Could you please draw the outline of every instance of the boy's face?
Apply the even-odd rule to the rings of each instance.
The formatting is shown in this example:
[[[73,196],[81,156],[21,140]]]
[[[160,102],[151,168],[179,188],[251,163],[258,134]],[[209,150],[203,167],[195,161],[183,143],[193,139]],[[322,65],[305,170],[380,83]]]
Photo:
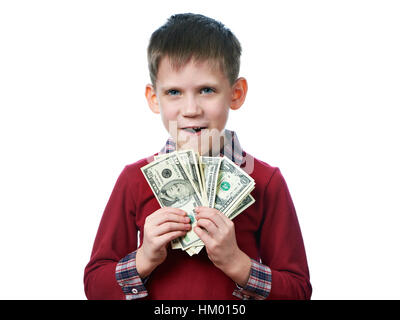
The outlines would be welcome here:
[[[165,127],[177,144],[177,149],[193,149],[201,154],[207,154],[211,149],[213,153],[218,152],[222,145],[221,137],[223,136],[225,126],[227,122],[230,109],[238,109],[243,104],[247,90],[247,81],[243,78],[239,78],[232,87],[228,79],[222,71],[206,61],[200,62],[191,61],[178,70],[173,68],[167,56],[160,61],[155,89],[152,85],[146,85],[146,97],[152,111],[160,114]]]

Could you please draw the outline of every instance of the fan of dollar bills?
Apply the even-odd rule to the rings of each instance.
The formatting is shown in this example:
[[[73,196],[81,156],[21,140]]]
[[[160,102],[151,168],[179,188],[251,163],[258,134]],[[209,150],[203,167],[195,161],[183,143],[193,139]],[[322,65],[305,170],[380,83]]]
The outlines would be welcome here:
[[[227,157],[213,157],[201,156],[193,150],[189,149],[154,156],[154,161],[141,168],[144,175],[161,207],[175,207],[186,211],[191,220],[192,228],[186,235],[171,242],[172,248],[185,250],[189,255],[198,254],[205,245],[193,230],[196,223],[194,208],[198,206],[207,206],[218,210],[230,219],[234,218],[256,201],[249,193],[255,188],[255,182],[249,175]]]

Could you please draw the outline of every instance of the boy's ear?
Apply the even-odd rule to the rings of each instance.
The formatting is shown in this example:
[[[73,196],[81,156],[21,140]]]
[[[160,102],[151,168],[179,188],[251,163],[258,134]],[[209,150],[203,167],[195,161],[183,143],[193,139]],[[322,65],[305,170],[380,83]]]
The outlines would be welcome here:
[[[153,112],[157,114],[161,113],[160,112],[159,106],[156,94],[154,87],[150,84],[147,84],[145,90],[145,95],[149,106],[152,111]]]
[[[248,88],[247,80],[243,77],[237,79],[232,87],[232,97],[231,104],[230,108],[233,110],[236,110],[240,108],[243,104],[245,100]]]

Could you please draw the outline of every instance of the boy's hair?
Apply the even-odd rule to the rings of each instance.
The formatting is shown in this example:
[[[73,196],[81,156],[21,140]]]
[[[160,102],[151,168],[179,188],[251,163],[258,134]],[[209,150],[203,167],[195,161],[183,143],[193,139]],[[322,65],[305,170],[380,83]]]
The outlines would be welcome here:
[[[200,14],[186,13],[180,14],[172,15],[165,24],[152,33],[147,51],[149,71],[152,84],[155,88],[159,64],[162,58],[167,56],[170,60],[172,67],[177,70],[189,62],[192,57],[196,61],[208,61],[218,66],[226,74],[231,86],[237,80],[240,68],[240,63],[241,47],[240,43],[234,34],[220,22]]]

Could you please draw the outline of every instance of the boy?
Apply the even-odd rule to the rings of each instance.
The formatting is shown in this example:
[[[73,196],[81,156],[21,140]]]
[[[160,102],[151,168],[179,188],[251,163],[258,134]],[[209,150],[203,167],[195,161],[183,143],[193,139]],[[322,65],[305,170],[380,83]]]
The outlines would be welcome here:
[[[152,84],[147,85],[145,94],[150,108],[155,114],[160,114],[164,125],[171,135],[161,153],[192,148],[201,155],[226,156],[248,173],[257,183],[251,194],[257,201],[234,219],[230,220],[214,208],[200,207],[196,209],[197,226],[192,229],[205,244],[205,249],[197,255],[190,256],[182,250],[171,250],[170,241],[185,235],[191,228],[190,219],[185,211],[167,206],[161,209],[140,169],[153,160],[153,156],[125,167],[118,179],[104,212],[95,241],[90,261],[85,269],[84,281],[86,295],[90,299],[309,299],[311,295],[308,267],[301,233],[292,201],[285,182],[278,168],[272,167],[243,151],[234,131],[224,130],[230,109],[238,110],[244,102],[247,91],[247,82],[243,77],[238,78],[241,49],[240,43],[232,33],[219,22],[201,15],[191,14],[179,14],[173,16],[161,27],[152,34],[148,49],[149,70]],[[167,198],[173,203],[176,191],[172,189],[165,192]]]

